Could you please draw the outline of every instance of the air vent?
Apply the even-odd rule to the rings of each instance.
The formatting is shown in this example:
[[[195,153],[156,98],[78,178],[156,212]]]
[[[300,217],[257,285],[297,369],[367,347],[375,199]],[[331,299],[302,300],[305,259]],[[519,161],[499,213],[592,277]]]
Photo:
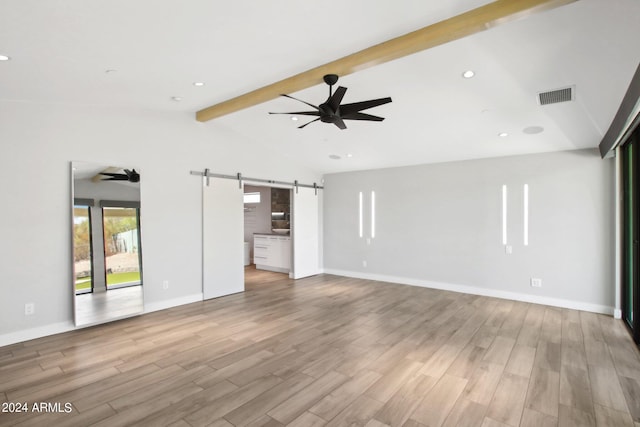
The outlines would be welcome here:
[[[573,85],[572,87],[568,87],[550,91],[544,92],[538,94],[538,101],[540,105],[547,105],[557,103],[572,101],[574,98],[575,89]]]

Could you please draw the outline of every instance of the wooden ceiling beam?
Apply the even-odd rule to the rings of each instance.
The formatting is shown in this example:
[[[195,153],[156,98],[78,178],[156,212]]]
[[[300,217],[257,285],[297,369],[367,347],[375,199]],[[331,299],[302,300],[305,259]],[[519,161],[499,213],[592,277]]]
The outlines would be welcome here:
[[[555,8],[578,0],[497,0],[491,3],[368,48],[247,93],[201,110],[196,113],[196,120],[203,122],[271,100],[282,94],[290,94],[322,83],[324,74],[335,74],[343,76],[437,46],[472,35],[506,22],[510,22],[544,10]]]

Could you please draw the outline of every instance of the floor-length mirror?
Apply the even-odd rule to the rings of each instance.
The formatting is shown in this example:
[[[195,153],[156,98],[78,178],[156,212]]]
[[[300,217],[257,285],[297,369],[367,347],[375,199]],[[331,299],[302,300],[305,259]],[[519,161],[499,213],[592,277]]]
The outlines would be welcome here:
[[[142,313],[144,309],[143,300],[143,277],[140,230],[140,173],[130,166],[121,167],[74,161],[72,165],[73,281],[74,314],[76,327],[101,323]]]

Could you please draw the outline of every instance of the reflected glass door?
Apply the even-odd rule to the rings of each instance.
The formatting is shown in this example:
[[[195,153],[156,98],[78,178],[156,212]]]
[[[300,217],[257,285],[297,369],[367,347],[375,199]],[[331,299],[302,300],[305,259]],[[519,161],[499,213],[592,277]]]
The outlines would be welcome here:
[[[140,237],[139,220],[139,209],[135,208],[115,207],[103,207],[103,225],[105,252],[105,267],[107,290],[142,284],[141,269]]]
[[[89,293],[93,291],[93,265],[92,250],[91,227],[91,215],[89,206],[74,206],[74,233],[73,237],[74,245],[74,262],[75,284],[75,290],[76,294]]]

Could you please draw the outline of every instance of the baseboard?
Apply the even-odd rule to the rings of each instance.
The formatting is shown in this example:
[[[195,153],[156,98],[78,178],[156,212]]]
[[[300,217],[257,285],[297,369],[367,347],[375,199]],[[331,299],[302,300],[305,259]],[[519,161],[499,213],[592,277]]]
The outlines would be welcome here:
[[[148,313],[162,310],[182,305],[203,301],[203,293],[199,293],[197,294],[189,295],[177,298],[155,302],[149,303],[145,302],[144,309],[144,313]]]
[[[14,332],[0,335],[0,347],[35,339],[66,332],[78,329],[72,321],[68,321]],[[148,313],[191,303],[203,301],[203,293],[191,295],[182,297],[153,303],[145,303],[145,307],[144,313]],[[95,325],[85,325],[86,327]],[[112,320],[120,320],[121,318]]]
[[[472,286],[429,281],[425,280],[403,277],[359,272],[325,268],[325,273],[341,276],[385,282],[402,284],[443,290],[462,293],[492,297],[532,303],[563,308],[578,310],[615,316],[617,311],[612,307],[589,303],[549,297],[505,291],[493,289],[481,288]]]
[[[256,270],[264,270],[273,272],[286,273],[288,273],[287,274],[291,272],[291,269],[287,268],[275,267],[257,264],[256,265]]]
[[[74,323],[71,321],[66,321],[44,326],[32,328],[0,335],[0,347],[22,342],[43,337],[71,331],[75,329]]]

